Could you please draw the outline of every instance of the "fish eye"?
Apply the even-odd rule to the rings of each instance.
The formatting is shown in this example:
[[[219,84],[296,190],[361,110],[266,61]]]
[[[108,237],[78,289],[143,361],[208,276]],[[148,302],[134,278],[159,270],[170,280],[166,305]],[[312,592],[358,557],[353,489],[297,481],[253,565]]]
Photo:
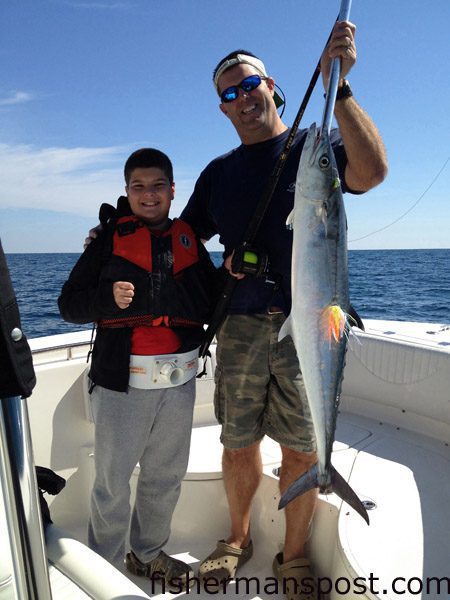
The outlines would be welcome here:
[[[323,168],[323,169],[328,167],[330,163],[329,157],[325,154],[324,153],[319,159],[318,163],[321,168]]]

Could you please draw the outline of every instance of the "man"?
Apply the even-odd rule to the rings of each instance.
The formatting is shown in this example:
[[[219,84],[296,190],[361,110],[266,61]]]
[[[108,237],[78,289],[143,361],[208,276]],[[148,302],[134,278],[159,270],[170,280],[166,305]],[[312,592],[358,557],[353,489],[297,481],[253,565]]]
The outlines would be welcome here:
[[[316,462],[314,435],[294,346],[289,338],[277,343],[277,333],[290,309],[290,266],[292,235],[285,227],[286,218],[292,208],[297,167],[307,131],[298,132],[286,165],[255,241],[257,252],[268,256],[270,267],[269,277],[255,278],[231,272],[232,254],[242,241],[244,233],[288,136],[288,129],[277,113],[275,83],[260,60],[247,51],[239,50],[225,57],[216,67],[213,77],[216,90],[221,99],[220,110],[231,121],[242,143],[239,147],[211,162],[202,173],[182,216],[204,240],[218,233],[225,248],[225,267],[239,279],[226,318],[218,333],[215,410],[222,429],[224,483],[228,501],[231,525],[231,532],[200,565],[199,574],[205,578],[223,579],[234,576],[239,568],[251,557],[253,550],[250,531],[250,516],[252,501],[262,476],[260,441],[266,434],[280,443],[282,454],[280,485],[281,492]],[[321,71],[326,89],[332,58],[341,59],[341,74],[334,115],[341,131],[332,133],[333,147],[344,191],[365,192],[381,182],[387,173],[387,162],[382,141],[373,122],[357,103],[345,78],[356,60],[355,26],[348,22],[338,22],[321,60]],[[311,577],[311,566],[305,555],[305,546],[317,499],[317,491],[313,490],[296,499],[285,508],[286,530],[284,550],[275,557],[273,568],[279,579],[295,578],[298,585],[287,587],[288,600],[316,598],[315,590],[302,585],[302,579]]]

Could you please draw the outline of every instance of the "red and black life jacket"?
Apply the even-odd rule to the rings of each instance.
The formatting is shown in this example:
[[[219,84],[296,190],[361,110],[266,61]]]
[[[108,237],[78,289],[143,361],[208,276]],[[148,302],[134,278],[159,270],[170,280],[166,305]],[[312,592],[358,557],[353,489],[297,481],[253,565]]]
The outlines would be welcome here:
[[[207,290],[208,286],[199,264],[199,244],[190,226],[179,219],[174,219],[169,229],[165,232],[151,232],[144,223],[134,216],[128,216],[117,219],[113,236],[112,255],[102,273],[102,278],[113,281],[131,281],[135,287],[135,295],[129,308],[123,310],[118,316],[99,321],[99,327],[115,327],[165,325],[172,327],[198,327],[207,322],[210,310],[210,301]]]

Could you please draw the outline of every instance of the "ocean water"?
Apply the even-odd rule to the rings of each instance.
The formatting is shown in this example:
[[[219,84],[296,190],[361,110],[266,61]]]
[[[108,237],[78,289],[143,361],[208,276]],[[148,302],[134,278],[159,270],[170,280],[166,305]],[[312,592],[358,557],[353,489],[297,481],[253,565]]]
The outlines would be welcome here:
[[[370,250],[349,252],[349,266],[351,302],[362,318],[424,322],[450,324],[450,249],[431,250]],[[79,255],[70,253],[49,254],[7,254],[7,261],[20,309],[23,329],[28,338],[32,338],[85,329],[90,329],[90,325],[79,326],[64,322],[59,315],[57,299],[61,289]],[[221,264],[221,252],[210,252],[215,265]]]

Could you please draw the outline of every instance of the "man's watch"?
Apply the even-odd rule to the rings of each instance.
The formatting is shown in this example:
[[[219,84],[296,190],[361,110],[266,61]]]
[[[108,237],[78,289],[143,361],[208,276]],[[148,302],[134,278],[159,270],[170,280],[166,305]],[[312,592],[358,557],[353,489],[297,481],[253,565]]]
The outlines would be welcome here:
[[[352,97],[353,95],[351,88],[348,81],[344,78],[342,85],[337,90],[336,97],[336,101]]]

